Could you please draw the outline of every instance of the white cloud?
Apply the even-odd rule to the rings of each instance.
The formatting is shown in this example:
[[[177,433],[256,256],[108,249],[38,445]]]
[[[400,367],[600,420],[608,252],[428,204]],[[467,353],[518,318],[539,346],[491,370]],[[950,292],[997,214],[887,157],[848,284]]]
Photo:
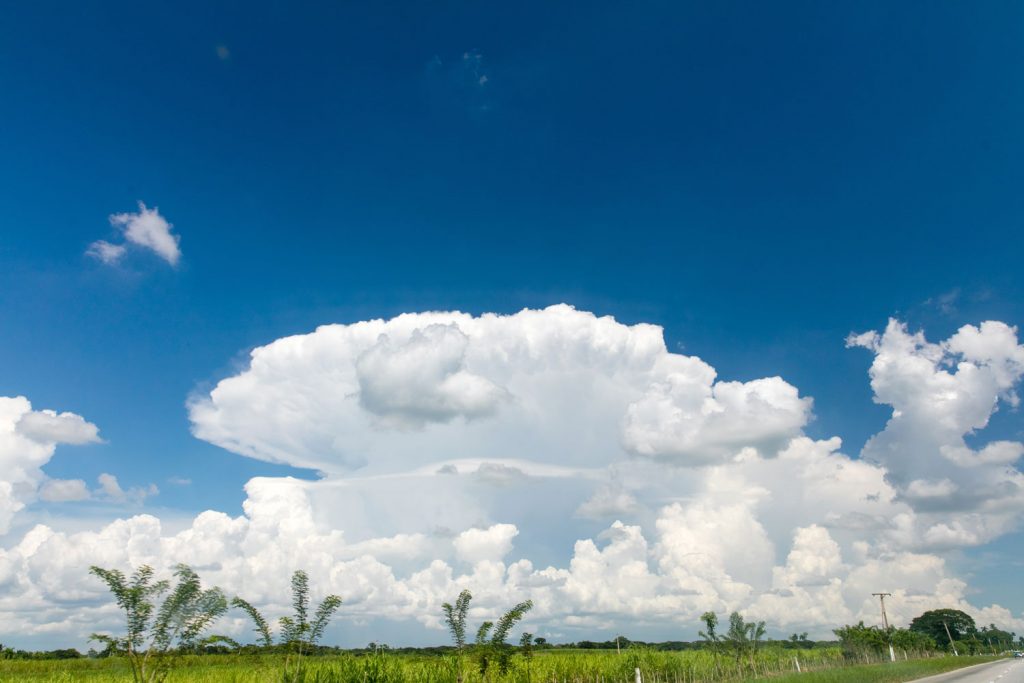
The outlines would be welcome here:
[[[86,254],[99,260],[105,264],[111,265],[117,263],[125,254],[127,250],[126,246],[111,243],[104,240],[97,240],[89,245]]]
[[[658,327],[627,325],[561,306],[508,316],[429,313],[320,328],[313,333],[281,339],[253,351],[250,366],[188,403],[195,435],[242,455],[318,469],[321,481],[258,477],[247,484],[242,516],[207,511],[173,530],[148,514],[117,521],[96,531],[68,533],[41,525],[0,553],[0,620],[25,633],[45,628],[42,616],[76,638],[110,617],[102,587],[87,577],[88,564],[115,566],[193,564],[208,582],[230,587],[276,614],[288,609],[286,576],[299,566],[308,570],[317,591],[338,593],[346,600],[341,619],[412,619],[439,628],[440,604],[469,587],[480,618],[529,596],[538,604],[530,618],[548,629],[625,629],[640,622],[674,632],[693,626],[702,612],[738,610],[782,627],[826,635],[836,624],[878,619],[871,591],[892,591],[892,620],[902,624],[931,607],[955,607],[1018,630],[1024,622],[998,605],[978,608],[966,600],[972,589],[945,564],[944,551],[994,538],[1019,522],[1017,442],[997,441],[968,448],[963,435],[977,439],[999,402],[1010,403],[1021,375],[1013,328],[985,323],[933,345],[894,322],[884,331],[850,338],[875,353],[870,375],[877,400],[893,406],[893,417],[858,460],[843,454],[839,438],[812,440],[802,432],[811,417],[811,401],[779,377],[721,382],[706,361],[668,352]],[[977,496],[985,483],[997,491],[986,499]],[[111,477],[107,493],[123,489]],[[940,514],[953,501],[957,515]]]
[[[158,208],[148,208],[143,202],[139,202],[139,210],[136,214],[132,212],[113,214],[109,217],[111,225],[123,232],[126,244],[115,244],[102,240],[91,243],[86,253],[106,264],[115,264],[127,253],[127,243],[133,244],[152,251],[173,266],[177,265],[181,255],[179,245],[180,237],[172,232],[173,227],[159,212]]]
[[[765,453],[774,453],[801,430],[810,417],[811,399],[799,397],[796,388],[777,377],[745,382],[714,382],[715,372],[699,359],[667,354],[662,364],[662,374],[647,389],[643,397],[629,406],[624,430],[624,441],[627,448],[638,454],[672,459],[681,464],[707,464],[730,457],[743,447],[753,447]]]
[[[79,415],[67,412],[59,414],[51,410],[24,412],[16,424],[16,431],[20,434],[37,443],[69,444],[78,445],[99,442],[98,429],[94,424],[87,422]]]
[[[453,542],[456,555],[460,560],[473,564],[486,561],[500,561],[511,551],[513,538],[519,534],[518,529],[512,524],[497,524],[485,529],[468,529],[457,536]]]
[[[1015,407],[1019,402],[1014,389],[1024,374],[1024,347],[1018,343],[1016,328],[994,321],[962,326],[950,339],[937,343],[929,342],[922,332],[911,333],[903,323],[890,319],[885,332],[851,335],[847,344],[868,348],[876,355],[869,371],[876,402],[892,406],[892,414],[884,430],[868,440],[861,456],[885,467],[887,479],[917,513],[906,533],[924,546],[980,545],[1016,527],[1024,511],[1024,474],[1010,466],[1024,454],[1024,444],[1013,441],[994,441],[972,450],[965,442],[965,437],[985,428],[1001,402]]]
[[[354,363],[359,385],[360,405],[369,412],[392,421],[397,425],[420,426],[428,422],[446,422],[456,417],[471,419],[493,414],[508,396],[507,391],[487,379],[466,370],[465,359],[469,339],[456,324],[432,324],[413,331],[407,339],[395,344],[387,334],[381,334],[376,343],[360,353]]]
[[[592,496],[578,506],[575,513],[577,516],[588,519],[600,520],[617,517],[630,516],[636,513],[640,507],[635,497],[630,493],[622,488],[620,484],[607,484],[597,489]]]
[[[810,414],[810,400],[799,397],[795,388],[776,377],[744,382],[715,382],[715,371],[703,361],[667,352],[659,327],[644,324],[628,326],[562,305],[508,316],[443,313],[406,314],[393,319],[321,327],[311,334],[283,338],[253,351],[249,369],[219,382],[212,392],[189,402],[194,435],[240,454],[340,474],[358,468],[400,470],[440,458],[504,458],[524,456],[533,461],[601,467],[624,458],[623,442],[630,452],[697,465],[728,459],[747,445],[771,452],[798,433]]]
[[[40,499],[47,502],[65,502],[86,500],[90,498],[91,494],[87,486],[83,480],[77,479],[70,480],[48,479],[41,486],[39,492]]]
[[[99,441],[98,428],[74,413],[58,413],[51,410],[33,411],[28,399],[20,397],[0,397],[0,536],[7,533],[14,516],[37,498],[40,487],[47,478],[41,468],[50,460],[59,444],[80,445]],[[57,496],[61,485],[51,491]],[[66,493],[70,490],[65,485],[62,490]]]
[[[147,497],[157,495],[159,490],[154,483],[146,487],[132,487],[126,490],[121,487],[116,476],[108,473],[102,473],[96,478],[101,488],[96,492],[110,501],[121,503],[130,502],[141,505]]]

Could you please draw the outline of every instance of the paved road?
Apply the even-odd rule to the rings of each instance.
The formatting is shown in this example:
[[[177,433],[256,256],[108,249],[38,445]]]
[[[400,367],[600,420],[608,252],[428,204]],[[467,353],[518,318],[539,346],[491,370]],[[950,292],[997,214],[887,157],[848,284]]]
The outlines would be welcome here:
[[[1024,683],[1024,659],[1005,659],[994,662],[970,667],[961,670],[950,672],[916,680],[912,683]]]

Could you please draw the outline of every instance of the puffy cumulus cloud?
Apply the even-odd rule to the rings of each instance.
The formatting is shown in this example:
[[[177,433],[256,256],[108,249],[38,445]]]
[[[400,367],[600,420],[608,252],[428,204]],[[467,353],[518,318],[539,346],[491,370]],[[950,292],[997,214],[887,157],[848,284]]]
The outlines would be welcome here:
[[[79,415],[67,412],[59,414],[52,410],[46,410],[36,411],[28,410],[21,415],[16,426],[16,431],[21,435],[37,443],[67,444],[78,445],[99,442],[98,428],[93,424],[86,421]]]
[[[1018,343],[1016,328],[994,321],[964,326],[948,339],[937,343],[929,342],[922,332],[911,333],[905,324],[891,319],[884,331],[850,336],[847,344],[867,348],[875,354],[869,373],[876,402],[892,406],[892,414],[884,430],[868,440],[861,457],[883,466],[899,497],[908,502],[917,513],[906,533],[917,539],[921,548],[982,544],[1016,527],[1024,510],[1024,475],[1014,465],[1024,453],[1024,444],[1013,441],[995,441],[971,449],[964,440],[969,435],[976,437],[1002,403],[1016,407],[1019,401],[1015,389],[1024,372],[1024,347]]]
[[[86,500],[90,498],[91,493],[84,481],[79,479],[70,480],[48,479],[42,485],[39,491],[39,499],[48,502],[65,502]]]
[[[413,331],[407,340],[395,345],[387,334],[382,334],[376,343],[361,353],[355,361],[360,403],[365,410],[401,425],[420,426],[427,422],[444,422],[460,416],[469,419],[491,415],[508,395],[504,389],[485,378],[467,371],[464,364],[469,338],[455,325],[434,324]]]
[[[754,447],[765,453],[774,453],[791,438],[797,435],[809,419],[812,399],[799,397],[797,389],[778,377],[742,382],[714,382],[715,372],[699,359],[669,354],[663,361],[660,376],[655,378],[640,399],[629,406],[624,427],[624,443],[629,450],[639,454],[673,459],[683,464],[716,462],[734,454],[743,447]]]
[[[99,441],[98,428],[78,415],[66,412],[60,413],[51,410],[33,411],[29,399],[20,397],[0,397],[0,535],[6,534],[15,515],[26,506],[37,499],[40,487],[47,479],[41,468],[48,462],[59,444],[80,445]],[[73,482],[53,483],[46,493],[66,500],[75,495]]]
[[[460,560],[474,564],[484,561],[501,561],[512,549],[513,538],[520,533],[515,526],[510,524],[497,524],[485,529],[469,529],[461,533],[454,539],[453,543],[456,555]]]
[[[693,633],[701,612],[737,610],[780,627],[827,636],[836,624],[878,620],[872,591],[891,591],[893,620],[902,624],[926,609],[952,606],[1011,629],[1024,629],[1024,621],[997,604],[978,608],[967,601],[971,588],[946,565],[945,550],[999,535],[1019,519],[1014,496],[1002,489],[988,500],[970,499],[984,480],[997,487],[1015,487],[1020,444],[1005,440],[967,446],[964,434],[978,434],[999,402],[1012,404],[1019,379],[1012,329],[984,324],[936,345],[898,325],[849,340],[876,353],[870,374],[878,400],[894,406],[893,418],[858,459],[843,453],[839,438],[814,440],[803,433],[812,403],[780,378],[720,381],[705,361],[667,352],[659,328],[616,322],[560,306],[508,316],[429,313],[326,327],[257,348],[248,367],[188,404],[196,436],[248,456],[318,469],[322,479],[259,478],[249,481],[241,516],[209,511],[173,527],[145,514],[79,534],[41,526],[0,552],[0,620],[27,634],[52,627],[71,636],[85,634],[114,616],[101,586],[86,575],[88,564],[116,566],[192,564],[208,582],[225,586],[277,614],[288,610],[287,576],[299,566],[309,571],[315,590],[344,597],[340,619],[405,619],[440,629],[440,605],[468,587],[475,594],[473,618],[486,619],[521,599],[534,599],[530,630],[595,636],[594,629],[622,631],[637,623],[669,634]],[[244,637],[248,627],[231,617],[224,629]],[[957,515],[940,513],[957,498]],[[935,433],[921,436],[930,419]]]
[[[103,240],[94,241],[88,248],[86,253],[106,264],[116,264],[128,251],[127,244],[132,244],[152,251],[172,266],[176,266],[181,256],[179,245],[180,237],[172,232],[173,227],[159,212],[158,208],[148,208],[143,202],[139,202],[139,210],[136,214],[132,212],[113,214],[109,217],[111,225],[123,232],[126,244],[116,244]]]

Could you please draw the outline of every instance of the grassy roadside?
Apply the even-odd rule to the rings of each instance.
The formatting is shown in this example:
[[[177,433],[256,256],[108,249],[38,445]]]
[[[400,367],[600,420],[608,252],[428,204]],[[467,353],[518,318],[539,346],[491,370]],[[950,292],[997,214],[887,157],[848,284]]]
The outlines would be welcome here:
[[[1001,657],[981,656],[967,656],[959,657],[947,656],[941,657],[901,662],[865,665],[830,670],[752,679],[752,683],[901,683],[978,664],[997,660]]]

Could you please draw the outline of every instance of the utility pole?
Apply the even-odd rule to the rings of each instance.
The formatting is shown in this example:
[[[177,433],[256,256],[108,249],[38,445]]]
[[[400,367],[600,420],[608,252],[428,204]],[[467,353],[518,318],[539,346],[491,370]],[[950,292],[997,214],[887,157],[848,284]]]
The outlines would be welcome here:
[[[952,649],[955,657],[959,655],[957,651],[953,640],[949,630],[946,621],[943,621],[944,628],[946,632]]]
[[[896,661],[894,649],[891,640],[891,635],[889,632],[889,625],[885,609],[884,598],[893,596],[891,593],[883,592],[885,593],[872,593],[873,596],[879,597],[880,601],[884,627],[889,641],[889,646],[890,658],[892,662]]]

